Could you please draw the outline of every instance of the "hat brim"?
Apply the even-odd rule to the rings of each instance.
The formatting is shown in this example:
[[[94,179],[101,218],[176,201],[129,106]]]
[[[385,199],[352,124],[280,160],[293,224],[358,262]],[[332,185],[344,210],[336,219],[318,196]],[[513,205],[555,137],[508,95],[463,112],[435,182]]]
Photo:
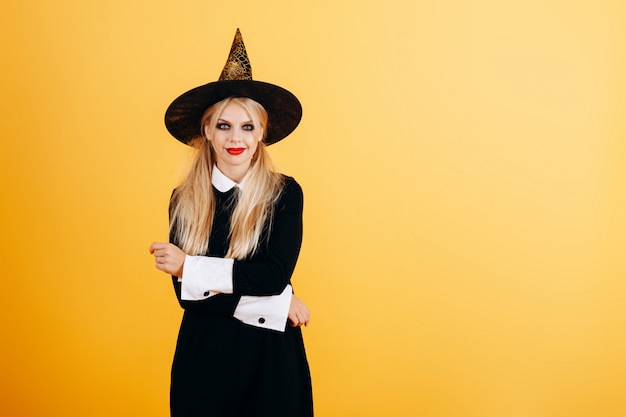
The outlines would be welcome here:
[[[165,124],[169,132],[177,139],[186,144],[201,135],[201,119],[207,108],[229,97],[248,97],[262,105],[268,113],[268,121],[267,132],[264,142],[268,145],[278,142],[290,134],[298,125],[302,117],[302,108],[300,102],[291,92],[273,84],[252,80],[222,80],[200,86],[186,92],[172,102],[165,113]]]

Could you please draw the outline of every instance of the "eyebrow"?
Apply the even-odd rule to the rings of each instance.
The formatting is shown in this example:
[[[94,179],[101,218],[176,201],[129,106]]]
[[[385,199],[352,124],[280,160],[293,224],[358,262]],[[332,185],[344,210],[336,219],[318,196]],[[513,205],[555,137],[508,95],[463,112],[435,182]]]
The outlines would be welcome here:
[[[223,122],[227,123],[232,124],[232,122],[226,119],[220,118],[217,121],[218,123]],[[242,122],[242,124],[253,124],[255,123],[251,120],[246,121]]]

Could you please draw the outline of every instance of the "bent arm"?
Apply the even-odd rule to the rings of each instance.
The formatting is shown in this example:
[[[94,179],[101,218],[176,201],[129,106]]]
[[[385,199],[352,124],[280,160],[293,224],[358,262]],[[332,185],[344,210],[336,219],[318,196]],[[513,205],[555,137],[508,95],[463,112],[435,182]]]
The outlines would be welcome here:
[[[260,254],[249,260],[239,260],[202,256],[186,256],[181,279],[174,277],[174,285],[178,300],[183,308],[198,311],[206,311],[231,315],[247,324],[284,331],[292,298],[292,289],[289,284],[300,250],[302,239],[302,223],[303,195],[300,186],[292,179],[287,179],[286,185],[277,205],[270,233],[259,250]]]
[[[244,260],[202,256],[185,256],[182,277],[182,294],[184,299],[199,300],[218,293],[257,296],[268,296],[281,294],[289,283],[297,261],[302,241],[302,221],[303,197],[301,188],[292,178],[287,183],[276,208],[269,236],[261,244],[259,254]]]
[[[233,267],[233,292],[238,294],[262,296],[280,294],[289,282],[296,265],[302,242],[303,226],[302,222],[303,202],[302,188],[292,179],[288,179],[274,215],[274,220],[267,244],[267,248],[260,248],[265,254],[255,259],[249,261],[243,260],[235,260]]]

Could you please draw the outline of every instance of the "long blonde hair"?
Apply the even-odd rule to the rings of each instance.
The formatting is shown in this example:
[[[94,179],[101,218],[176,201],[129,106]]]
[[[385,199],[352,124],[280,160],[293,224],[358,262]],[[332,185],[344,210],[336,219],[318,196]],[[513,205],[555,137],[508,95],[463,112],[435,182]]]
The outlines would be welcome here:
[[[173,193],[170,208],[170,231],[175,241],[185,253],[192,255],[206,255],[215,209],[215,198],[212,185],[212,170],[217,160],[212,146],[207,138],[212,136],[216,123],[224,110],[229,103],[237,103],[244,108],[254,123],[255,131],[263,138],[267,129],[267,112],[260,104],[250,98],[228,98],[215,104],[206,110],[203,116],[201,126],[201,135],[190,144],[198,150],[187,174]],[[245,185],[242,189],[237,188],[238,196],[231,219],[229,247],[226,258],[242,259],[254,254],[262,243],[261,238],[265,228],[271,228],[271,221],[274,207],[282,189],[284,181],[283,176],[274,172],[271,160],[264,143],[260,141],[244,179]]]

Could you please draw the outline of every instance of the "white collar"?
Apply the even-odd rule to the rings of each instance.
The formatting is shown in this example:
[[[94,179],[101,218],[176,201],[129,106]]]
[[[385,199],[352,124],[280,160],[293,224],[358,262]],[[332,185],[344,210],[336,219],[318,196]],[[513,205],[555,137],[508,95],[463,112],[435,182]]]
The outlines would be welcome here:
[[[243,184],[245,180],[241,183],[237,183],[229,178],[218,169],[217,165],[214,165],[212,172],[212,185],[216,188],[221,192],[226,192],[231,190],[232,188],[237,187],[241,189]]]

